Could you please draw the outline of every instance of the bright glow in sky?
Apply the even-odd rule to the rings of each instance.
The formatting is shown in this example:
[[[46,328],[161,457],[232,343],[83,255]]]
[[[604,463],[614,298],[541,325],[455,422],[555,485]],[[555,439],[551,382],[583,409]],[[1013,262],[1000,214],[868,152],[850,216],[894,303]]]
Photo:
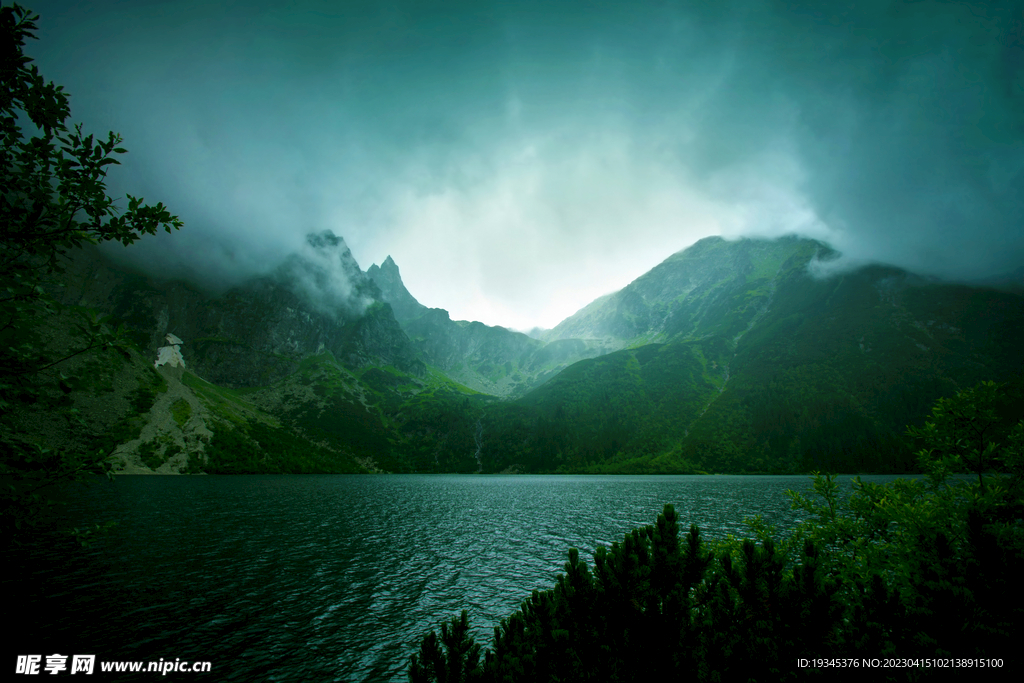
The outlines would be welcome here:
[[[107,189],[163,202],[187,223],[181,231],[133,246],[130,257],[155,271],[171,274],[197,270],[225,285],[273,267],[310,232],[330,229],[345,238],[363,270],[393,256],[411,293],[427,306],[447,308],[453,317],[522,329],[550,327],[601,295],[619,289],[670,255],[705,236],[801,234],[829,241],[853,263],[879,261],[946,278],[980,278],[1014,270],[1024,264],[1024,22],[1019,3],[707,1],[569,2],[340,2],[44,1],[30,2],[41,30],[26,48],[46,78],[67,86],[74,119],[93,132],[119,131],[129,152],[111,173]]]

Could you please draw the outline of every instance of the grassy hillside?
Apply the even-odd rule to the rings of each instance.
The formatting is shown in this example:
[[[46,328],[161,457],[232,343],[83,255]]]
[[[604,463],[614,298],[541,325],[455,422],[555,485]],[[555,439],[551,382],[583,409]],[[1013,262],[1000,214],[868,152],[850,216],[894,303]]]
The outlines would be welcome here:
[[[265,318],[276,321],[276,332],[252,330],[221,311],[207,325],[202,293],[188,290],[182,329],[215,329],[226,320],[236,327],[229,342],[215,335],[181,336],[188,371],[153,370],[155,327],[162,313],[139,281],[131,307],[120,305],[121,276],[108,274],[98,290],[78,288],[84,301],[110,304],[132,331],[126,355],[84,356],[69,363],[66,382],[54,370],[43,402],[17,410],[10,424],[43,444],[113,449],[120,471],[222,473],[335,472],[585,472],[590,473],[801,472],[819,469],[854,472],[902,472],[915,468],[903,431],[908,424],[920,424],[934,401],[983,380],[1008,381],[1021,376],[1024,341],[1024,297],[994,290],[931,283],[894,269],[874,267],[823,280],[808,275],[808,262],[829,252],[813,241],[792,239],[767,242],[708,239],[672,257],[618,293],[602,298],[555,330],[587,336],[540,341],[477,324],[447,338],[441,332],[464,328],[442,316],[447,326],[421,329],[422,337],[409,341],[384,302],[371,305],[360,319],[341,324],[261,299]],[[517,400],[502,400],[456,382],[459,367],[494,384],[548,380]],[[230,372],[205,373],[217,348],[237,345]],[[391,350],[426,344],[436,344],[431,356],[391,363]],[[48,354],[73,345],[63,324],[47,332]],[[261,372],[259,359],[279,348],[286,360],[272,373]],[[1018,381],[1006,395],[1007,420],[1020,411]],[[615,351],[558,368],[601,347]],[[330,332],[337,352],[316,339]],[[174,303],[167,287],[152,296]],[[77,429],[71,415],[80,415],[89,428]],[[444,355],[446,369],[428,362]]]
[[[713,295],[714,287],[699,296],[715,296],[715,306],[686,305],[680,308],[700,312],[699,316],[666,328],[680,330],[666,343],[645,346],[578,363],[523,399],[491,409],[484,422],[484,464],[489,471],[646,472],[803,472],[818,469],[854,472],[906,472],[916,467],[903,433],[907,424],[920,425],[934,400],[987,379],[1017,385],[1024,358],[1024,298],[1004,292],[925,282],[894,269],[872,268],[821,281],[808,275],[799,258],[792,258],[756,267],[720,286],[729,290]],[[775,269],[770,288],[759,275]],[[657,298],[647,297],[647,305],[657,308]],[[761,301],[754,313],[747,301]]]

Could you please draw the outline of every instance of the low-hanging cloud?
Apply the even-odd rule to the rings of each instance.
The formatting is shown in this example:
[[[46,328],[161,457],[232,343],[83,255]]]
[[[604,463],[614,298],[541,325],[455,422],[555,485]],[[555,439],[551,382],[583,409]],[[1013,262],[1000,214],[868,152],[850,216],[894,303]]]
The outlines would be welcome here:
[[[130,251],[150,268],[201,271],[210,282],[230,283],[273,269],[287,253],[300,251],[305,234],[325,228],[345,237],[363,267],[393,255],[413,295],[458,317],[515,327],[551,326],[596,296],[621,287],[676,251],[710,234],[764,236],[797,233],[827,241],[844,255],[831,269],[878,261],[939,277],[968,280],[1014,271],[1024,262],[1024,18],[1016,2],[769,1],[639,2],[586,7],[570,2],[424,3],[254,2],[236,6],[192,2],[121,5],[38,2],[41,40],[28,46],[46,77],[68,85],[76,120],[123,132],[130,153],[111,175],[111,189],[162,201],[187,222],[184,230]]]
[[[490,152],[491,157],[466,164],[481,169],[476,176],[429,190],[409,185],[398,188],[392,201],[397,237],[389,251],[401,266],[407,284],[427,305],[450,307],[454,313],[474,311],[488,319],[525,330],[531,322],[553,325],[592,299],[623,286],[673,252],[705,236],[722,232],[727,215],[701,194],[691,191],[673,166],[653,159],[632,148],[631,138],[618,131],[594,131],[594,137],[567,132],[557,135],[526,137]],[[446,280],[450,276],[478,286],[453,291]],[[525,311],[521,302],[533,302]]]
[[[280,282],[290,288],[314,310],[335,320],[344,321],[360,316],[371,302],[370,297],[360,287],[360,273],[343,240],[329,233],[309,236],[297,252],[290,255],[275,273]]]

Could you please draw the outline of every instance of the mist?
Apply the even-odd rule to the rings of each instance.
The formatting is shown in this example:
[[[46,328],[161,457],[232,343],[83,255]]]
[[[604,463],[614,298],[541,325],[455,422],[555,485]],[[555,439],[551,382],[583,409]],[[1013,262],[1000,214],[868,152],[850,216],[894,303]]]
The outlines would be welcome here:
[[[359,271],[343,239],[327,231],[320,234],[311,234],[298,251],[289,255],[274,274],[276,280],[288,287],[316,311],[339,322],[361,316],[372,301],[359,285]]]
[[[520,329],[550,327],[601,295],[619,289],[673,253],[708,235],[770,237],[795,233],[827,242],[843,255],[828,270],[881,262],[937,278],[971,281],[1018,272],[1024,261],[1024,22],[1019,2],[739,2],[538,3],[314,2],[287,3],[33,2],[40,30],[25,48],[46,78],[67,87],[73,118],[91,132],[118,131],[129,151],[108,177],[108,191],[163,202],[186,223],[181,231],[144,240],[119,255],[158,274],[185,274],[221,288],[273,270],[290,254],[302,252],[306,234],[328,230],[344,237],[362,269],[393,256],[411,293],[427,306],[447,308],[453,317]]]

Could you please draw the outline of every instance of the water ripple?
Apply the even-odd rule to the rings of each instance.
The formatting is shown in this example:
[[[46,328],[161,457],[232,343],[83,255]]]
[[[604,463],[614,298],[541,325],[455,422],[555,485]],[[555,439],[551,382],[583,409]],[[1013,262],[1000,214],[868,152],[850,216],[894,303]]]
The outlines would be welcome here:
[[[408,659],[424,632],[465,608],[470,610],[475,635],[486,645],[497,622],[514,611],[532,590],[549,588],[564,565],[568,548],[577,547],[588,564],[597,545],[609,545],[634,527],[651,524],[666,502],[674,503],[686,527],[695,521],[707,535],[743,534],[742,517],[756,512],[784,527],[796,519],[783,492],[787,488],[807,489],[806,477],[588,477],[411,475],[391,476],[122,477],[113,485],[92,486],[71,508],[68,520],[75,525],[114,518],[120,523],[90,550],[42,541],[5,556],[13,578],[3,581],[7,594],[28,596],[30,609],[12,610],[10,621],[27,625],[13,641],[18,654],[64,652],[96,655],[99,660],[210,660],[219,680],[405,680]]]

